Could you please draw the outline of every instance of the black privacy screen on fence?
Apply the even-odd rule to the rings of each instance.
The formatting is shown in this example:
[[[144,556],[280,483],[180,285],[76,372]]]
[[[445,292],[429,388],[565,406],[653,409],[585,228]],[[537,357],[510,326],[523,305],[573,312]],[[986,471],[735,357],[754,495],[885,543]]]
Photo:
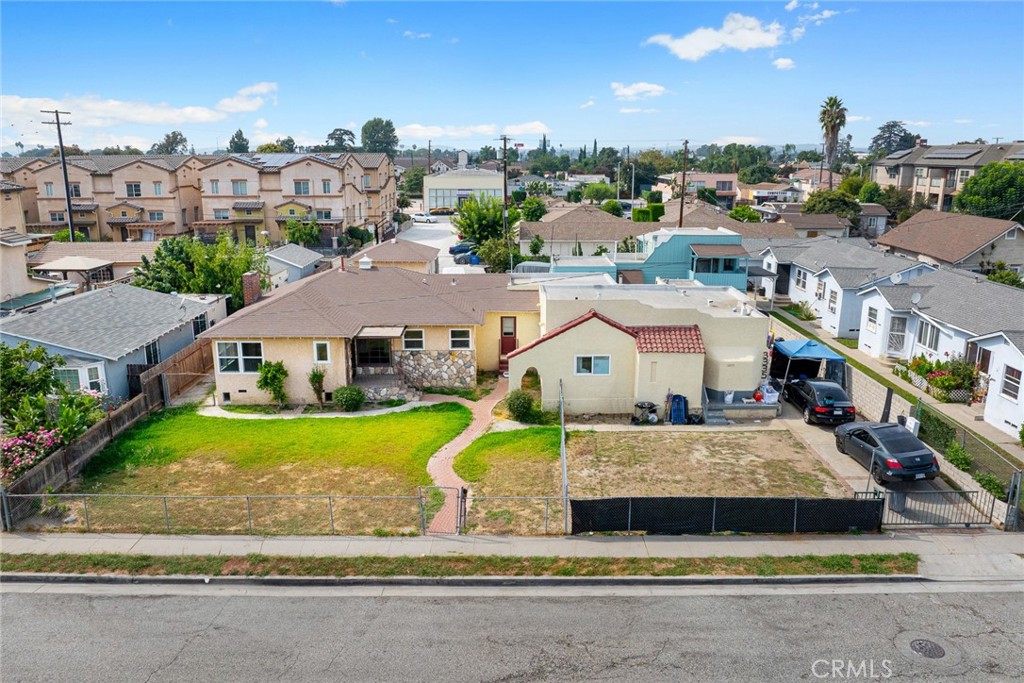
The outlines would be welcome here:
[[[880,530],[884,503],[880,500],[807,498],[691,497],[622,497],[597,499],[571,499],[572,533],[630,531],[641,531],[654,534],[703,534],[728,531],[754,533],[799,533],[865,531]]]

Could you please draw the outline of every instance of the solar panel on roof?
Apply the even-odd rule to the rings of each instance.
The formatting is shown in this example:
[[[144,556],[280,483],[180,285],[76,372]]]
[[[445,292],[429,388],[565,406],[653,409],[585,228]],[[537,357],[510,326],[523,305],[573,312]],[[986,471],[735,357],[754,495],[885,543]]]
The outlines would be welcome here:
[[[1007,160],[1024,160],[1024,148],[1004,157]]]
[[[929,159],[965,159],[981,152],[981,148],[974,148],[972,149],[961,149],[939,150],[928,153],[922,158]]]
[[[889,159],[898,159],[903,157],[909,154],[914,149],[910,148],[912,149],[899,150],[890,154],[885,158]]]

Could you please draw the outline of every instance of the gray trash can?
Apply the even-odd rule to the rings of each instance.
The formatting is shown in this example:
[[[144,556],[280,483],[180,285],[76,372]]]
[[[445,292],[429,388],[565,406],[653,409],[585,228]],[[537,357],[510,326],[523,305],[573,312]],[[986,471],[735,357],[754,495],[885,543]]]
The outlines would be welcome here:
[[[906,493],[901,491],[889,491],[888,500],[890,510],[897,513],[904,513],[906,506]]]

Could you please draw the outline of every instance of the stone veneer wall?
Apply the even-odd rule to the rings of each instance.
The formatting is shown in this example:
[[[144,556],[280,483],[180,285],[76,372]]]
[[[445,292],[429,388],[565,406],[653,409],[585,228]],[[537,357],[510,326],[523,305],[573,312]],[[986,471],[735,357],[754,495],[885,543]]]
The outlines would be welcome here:
[[[476,373],[475,352],[467,349],[457,351],[401,351],[393,353],[395,365],[400,368],[406,382],[412,386],[425,387],[468,388],[476,385]]]

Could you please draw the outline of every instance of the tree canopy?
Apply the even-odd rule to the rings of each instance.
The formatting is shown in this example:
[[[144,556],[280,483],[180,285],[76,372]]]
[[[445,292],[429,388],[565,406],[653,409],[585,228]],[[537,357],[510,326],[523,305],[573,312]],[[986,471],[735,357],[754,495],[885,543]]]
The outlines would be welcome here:
[[[761,214],[748,206],[744,205],[739,205],[729,212],[728,216],[735,220],[748,223],[757,223],[761,222]]]
[[[600,206],[601,210],[618,217],[623,217],[623,211],[622,204],[618,201],[614,199],[608,199]]]
[[[616,192],[612,186],[606,183],[595,183],[587,185],[584,189],[583,197],[592,202],[602,202],[606,200],[615,198]]]
[[[538,197],[529,197],[522,202],[521,208],[523,219],[527,221],[538,221],[548,212],[544,201]]]
[[[266,285],[268,273],[266,257],[264,253],[253,246],[237,244],[230,234],[224,231],[219,234],[215,244],[208,245],[186,236],[164,239],[157,248],[152,260],[142,255],[142,264],[134,269],[135,278],[133,285],[160,292],[199,293],[231,294],[226,305],[231,312],[243,307],[242,275],[252,270],[260,273],[262,282]]]
[[[496,238],[504,240],[503,203],[494,197],[481,197],[474,195],[465,200],[459,208],[459,213],[451,219],[451,223],[464,238],[472,240],[481,245],[487,240]],[[510,207],[507,224],[510,228],[519,219],[520,215],[516,209]]]
[[[65,361],[61,356],[49,354],[44,347],[37,346],[32,348],[28,342],[22,342],[14,347],[0,342],[0,416],[8,425],[24,396],[49,395],[61,390],[64,386],[54,377],[54,369],[65,365]]]
[[[161,141],[152,145],[148,154],[175,155],[182,155],[189,152],[189,145],[187,139],[181,131],[176,130],[167,133]]]
[[[421,195],[423,192],[423,179],[426,174],[426,169],[423,167],[414,167],[405,171],[402,175],[402,191],[408,194],[415,195]]]
[[[393,158],[396,154],[399,140],[392,121],[377,117],[369,120],[364,124],[361,130],[361,140],[364,151],[369,152],[382,152]]]
[[[336,128],[326,136],[326,146],[330,149],[324,151],[332,151],[343,152],[352,150],[355,145],[355,134],[350,130],[342,128]]]
[[[991,281],[1009,285],[1017,288],[1024,289],[1024,278],[1017,272],[1009,268],[1005,261],[997,261],[994,265],[993,271],[987,275],[987,279]]]
[[[811,193],[804,204],[802,210],[802,214],[834,214],[842,218],[855,219],[859,214],[861,209],[855,198],[846,192],[835,190],[820,189]]]
[[[878,183],[869,180],[862,185],[858,193],[858,200],[862,203],[879,203],[882,196],[882,192]]]
[[[256,153],[282,153],[286,151],[283,146],[277,143],[265,143],[260,145],[256,149]]]
[[[317,222],[315,217],[311,217],[307,220],[290,219],[286,221],[285,227],[285,231],[288,241],[296,244],[303,245],[318,244],[320,239],[321,231],[321,227]]]
[[[1010,219],[1021,214],[1024,204],[1024,162],[998,162],[985,165],[966,181],[961,191],[954,199],[954,207],[963,213],[1001,219]]]
[[[822,130],[827,166],[831,169],[835,167],[839,145],[839,135],[841,130],[846,124],[847,109],[843,104],[842,100],[834,96],[830,96],[823,103],[819,113],[819,121]],[[830,190],[833,176],[829,174]]]
[[[497,150],[492,146],[487,145],[483,147],[479,150],[479,157],[480,161],[497,160]]]
[[[918,136],[909,131],[900,120],[892,120],[879,127],[878,132],[872,139],[869,148],[870,152],[879,156],[886,156],[900,150],[914,148]]]
[[[774,168],[765,163],[761,163],[754,166],[744,168],[739,171],[738,178],[739,181],[746,184],[755,184],[765,182],[769,182],[775,180],[776,172]]]
[[[245,153],[249,152],[249,140],[244,135],[242,130],[240,128],[230,137],[227,148],[229,152],[236,153]]]

